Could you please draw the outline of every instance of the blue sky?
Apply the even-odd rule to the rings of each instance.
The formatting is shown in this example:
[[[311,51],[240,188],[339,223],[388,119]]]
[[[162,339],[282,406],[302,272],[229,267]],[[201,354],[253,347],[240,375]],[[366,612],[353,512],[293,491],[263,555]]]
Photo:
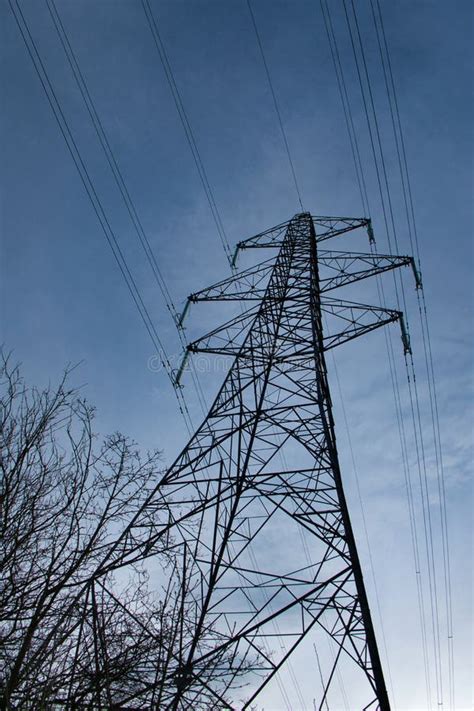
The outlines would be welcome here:
[[[101,433],[119,429],[147,448],[163,448],[164,462],[171,462],[187,438],[165,373],[148,368],[154,350],[123,282],[51,112],[6,0],[2,2],[2,91],[1,339],[22,363],[29,381],[39,384],[57,380],[66,363],[82,361],[73,379],[98,409],[97,426]],[[472,593],[472,452],[472,144],[472,11],[467,0],[455,2],[401,0],[382,3],[405,135],[418,227],[425,296],[429,312],[445,459],[453,578],[457,709],[470,709]],[[139,1],[127,0],[58,0],[57,6],[102,121],[175,303],[181,307],[187,294],[229,274],[224,254]],[[245,0],[178,0],[152,3],[230,244],[292,217],[299,207]],[[395,421],[383,335],[375,334],[335,355],[365,508],[397,709],[425,709],[415,585]],[[306,208],[315,214],[363,215],[343,115],[318,1],[306,0],[254,0],[254,8]],[[177,334],[154,282],[68,66],[45,3],[27,0],[20,3],[84,160],[169,354],[180,354]],[[389,120],[368,1],[357,3],[393,190],[401,253],[410,252]],[[330,3],[354,108],[354,119],[362,148],[379,251],[388,251],[360,98],[340,2]],[[332,375],[338,442],[363,560],[368,560],[336,378]],[[407,274],[408,308],[423,414],[429,415],[416,300]],[[201,315],[190,313],[188,332],[193,339],[214,316]],[[210,400],[221,375],[202,373],[200,381]],[[200,412],[189,382],[184,391],[196,423]],[[377,297],[367,289],[353,290],[353,300]],[[273,697],[264,708],[285,708]],[[365,242],[343,246],[365,251]],[[403,355],[400,347],[400,373],[403,378]]]

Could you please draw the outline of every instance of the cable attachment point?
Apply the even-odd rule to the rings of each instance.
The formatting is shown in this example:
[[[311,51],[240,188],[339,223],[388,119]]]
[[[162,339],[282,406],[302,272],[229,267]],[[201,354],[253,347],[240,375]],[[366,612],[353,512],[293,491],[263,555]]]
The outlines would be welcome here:
[[[182,387],[180,383],[181,378],[186,367],[186,366],[190,353],[189,346],[185,351],[180,365],[176,373],[175,379],[175,386],[178,387]]]
[[[232,269],[234,269],[236,266],[236,262],[240,246],[240,243],[238,243],[235,248],[234,253],[231,259],[230,264]]]
[[[404,355],[412,354],[410,339],[406,327],[403,312],[398,312],[398,316],[400,324],[401,330],[401,337],[404,349]]]
[[[191,304],[194,300],[193,295],[190,295],[188,298],[184,308],[180,316],[179,315],[178,324],[177,322],[178,327],[182,329],[184,328],[183,323],[187,313]]]
[[[374,233],[372,225],[372,220],[368,218],[367,223],[367,232],[370,244],[375,244],[376,240],[375,239]]]
[[[415,279],[416,289],[423,289],[423,287],[421,273],[418,269],[415,261],[413,257],[411,260],[411,264],[413,271]]]

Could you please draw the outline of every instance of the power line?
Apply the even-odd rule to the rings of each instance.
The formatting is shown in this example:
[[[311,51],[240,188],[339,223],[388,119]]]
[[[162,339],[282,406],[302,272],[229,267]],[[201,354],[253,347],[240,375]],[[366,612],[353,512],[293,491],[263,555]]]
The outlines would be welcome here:
[[[421,627],[425,664],[425,673],[427,684],[427,694],[430,699],[429,663],[427,658],[426,637],[424,622],[425,618],[423,596],[423,590],[419,573],[419,556],[416,531],[416,521],[413,506],[412,492],[410,476],[406,454],[406,446],[401,407],[398,381],[394,364],[393,348],[389,336],[385,334],[391,374],[402,453],[407,490],[415,565],[420,613]],[[326,13],[321,0],[321,7],[332,54],[342,103],[347,106],[346,121],[357,175],[358,167],[363,177],[363,164],[355,158],[361,154],[356,152],[357,144],[357,136],[354,130],[350,130],[353,126],[351,104],[345,88],[344,73],[337,48],[337,42],[332,25],[329,8],[326,3]],[[385,204],[373,134],[369,118],[368,109],[356,52],[354,41],[345,3],[344,4],[346,20],[350,35],[368,127],[384,216],[390,246],[390,236],[385,208]],[[383,287],[377,279],[377,288],[379,292],[379,296],[384,302]],[[383,160],[383,150],[378,132],[380,154]],[[387,195],[391,205],[390,193],[387,179],[386,183]],[[375,107],[371,93],[371,104],[376,121]],[[365,62],[366,77],[368,82],[371,82]],[[364,52],[359,32],[360,52]],[[361,189],[361,200],[365,204],[365,196]],[[396,294],[398,289],[395,281]],[[354,16],[356,10],[353,5]]]
[[[171,382],[178,401],[178,405],[186,425],[189,429],[190,416],[188,409],[174,384],[171,363],[131,272],[99,198],[61,107],[24,15],[17,0],[9,0],[10,7],[27,50],[60,130],[98,220],[128,289],[167,375]]]
[[[429,335],[429,328],[423,291],[422,297],[418,294],[419,310],[430,403],[440,507],[443,567],[448,633],[449,681],[451,705],[454,705],[454,666],[452,640],[452,611],[447,516],[439,421],[436,397],[436,388]],[[388,47],[379,3],[377,2],[381,30],[379,30],[373,0],[370,0],[385,84],[389,105],[399,167],[411,247],[413,252],[412,228],[410,222],[411,215],[415,237],[416,255],[419,263],[419,249],[411,188],[410,187],[405,147]],[[438,704],[443,705],[443,679],[439,624],[437,580],[433,547],[431,512],[426,490],[427,521],[429,529],[428,565],[430,565],[429,552],[431,550],[432,581],[435,612],[434,626],[435,646],[438,658],[435,662],[437,681]],[[377,119],[359,26],[353,0],[351,0],[352,8],[374,116],[388,198],[394,236],[397,241],[392,205],[379,133]],[[422,464],[425,471],[425,449],[423,431],[421,425],[420,408],[414,363],[411,357],[410,366],[419,433]],[[409,389],[410,380],[407,370]],[[425,308],[421,309],[421,300]],[[383,47],[386,55],[385,61]]]
[[[431,601],[432,617],[434,640],[435,662],[435,672],[437,683],[438,704],[443,705],[443,683],[438,604],[438,596],[437,581],[433,543],[433,535],[431,515],[427,490],[425,448],[421,423],[419,401],[413,359],[411,358],[410,366],[411,370],[411,381],[407,363],[407,372],[408,384],[411,398],[411,387],[414,391],[414,403],[417,419],[413,418],[413,424],[415,431],[415,444],[416,442],[416,428],[417,424],[422,467],[424,475],[425,491],[425,501],[423,502],[423,491],[422,480],[420,480],[423,508],[423,514],[426,542]],[[353,0],[351,0],[351,4],[366,78],[379,147],[383,173],[387,192],[387,196],[393,233],[397,245],[397,238],[392,203],[378,125],[370,79],[356,11]],[[385,66],[382,54],[382,62],[391,112],[400,168],[402,176],[402,186],[404,190],[403,172],[400,161],[400,155],[395,124],[393,120],[393,111],[386,76]],[[421,462],[417,454],[418,468]],[[405,304],[405,299],[402,285],[402,295]],[[406,201],[405,189],[404,196]]]
[[[185,108],[166,49],[159,31],[157,22],[148,0],[142,0],[142,7],[149,26],[158,55],[179,117],[204,191],[206,196],[222,247],[228,262],[232,269],[232,254],[228,239],[209,179],[195,137],[188,114]],[[204,415],[207,413],[207,407],[201,386],[191,363],[190,368],[191,375],[198,397],[201,409]],[[184,351],[186,347],[181,329],[178,328],[181,344]]]
[[[113,174],[116,183],[119,189],[138,237],[154,275],[155,279],[173,319],[176,323],[178,316],[172,298],[151,246],[149,240],[139,216],[102,123],[70,42],[68,35],[60,17],[54,0],[45,0],[47,6],[55,28],[64,50],[76,82],[87,109],[93,125]]]
[[[322,13],[334,68],[340,97],[343,109],[354,165],[357,180],[362,204],[363,214],[369,218],[371,214],[369,199],[357,135],[355,128],[352,111],[343,69],[332,20],[328,5],[326,0],[320,0],[320,5]]]
[[[66,30],[62,22],[54,0],[45,0],[51,17],[79,89],[117,185],[124,201],[143,250],[152,269],[155,279],[164,299],[169,312],[177,329],[182,348],[185,348],[182,331],[178,324],[179,317],[168,287],[157,262],[156,258],[125,181],[90,93],[85,79],[73,50]],[[192,369],[191,374],[201,408],[205,415],[206,410],[203,393]],[[185,401],[183,392],[180,397]]]
[[[434,370],[430,335],[424,291],[421,289],[421,299],[418,291],[418,301],[430,403],[439,497],[442,543],[448,643],[448,665],[450,700],[450,705],[454,710],[455,704],[454,664],[450,560],[445,483],[436,383]],[[380,3],[376,0],[377,13],[373,0],[369,0],[371,8],[383,70],[385,85],[389,102],[392,125],[396,146],[411,248],[416,257],[421,271],[421,265],[418,236],[412,191],[404,138],[391,60]]]
[[[228,240],[209,180],[197,144],[196,140],[175,79],[174,74],[153,13],[148,0],[142,0],[142,5],[168,84],[190,148],[200,179],[208,201],[221,243],[229,263],[231,263],[232,255]]]
[[[290,169],[298,199],[301,210],[304,211],[301,195],[291,154],[279,107],[270,73],[256,21],[252,8],[250,0],[247,0],[248,7],[260,52],[273,101],[275,110],[280,128],[284,145],[288,159]]]
[[[232,257],[232,253],[222,219],[206,169],[200,153],[188,113],[186,109],[161,35],[159,31],[157,22],[148,0],[142,0],[142,5],[167,82],[191,152],[203,189],[205,193],[223,250],[232,272],[236,272]],[[204,395],[198,379],[193,371],[192,361],[190,367],[191,376],[195,387],[203,414],[207,412]],[[181,329],[179,329],[181,343],[184,349],[186,348]]]
[[[73,50],[66,30],[62,22],[54,0],[45,0],[55,28],[64,50],[77,85],[79,89],[117,185],[126,206],[142,248],[151,267],[157,284],[161,292],[168,310],[177,329],[182,347],[185,348],[182,331],[178,324],[179,317],[166,282],[157,262],[156,258],[122,173],[107,136],[75,54]],[[203,393],[196,379],[193,371],[190,371],[201,407],[205,415],[205,406],[203,402]],[[185,400],[184,394],[180,393],[184,402]]]

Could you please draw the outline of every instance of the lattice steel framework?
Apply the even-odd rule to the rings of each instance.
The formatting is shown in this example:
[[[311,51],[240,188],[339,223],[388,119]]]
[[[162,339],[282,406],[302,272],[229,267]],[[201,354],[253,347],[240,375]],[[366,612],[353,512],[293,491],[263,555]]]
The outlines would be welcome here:
[[[312,696],[320,709],[331,708],[331,695],[339,675],[344,676],[350,709],[390,709],[361,568],[341,478],[324,352],[388,323],[400,321],[404,350],[410,350],[401,312],[338,299],[336,288],[404,266],[412,266],[418,286],[420,280],[411,257],[345,252],[324,249],[323,242],[360,228],[372,230],[368,219],[314,217],[303,212],[287,222],[238,244],[238,249],[272,249],[274,257],[190,296],[189,302],[224,300],[242,302],[242,312],[189,346],[187,355],[204,351],[234,358],[207,416],[131,524],[122,532],[114,549],[98,568],[93,587],[104,573],[146,559],[153,577],[153,557],[165,540],[181,552],[182,568],[171,571],[167,590],[174,589],[173,634],[157,630],[156,639],[126,690],[106,681],[97,690],[97,700],[118,699],[116,708],[197,709],[250,709],[278,680],[278,675],[305,644],[312,654],[305,661],[304,676],[311,675]],[[100,676],[101,659],[107,660],[106,634],[96,634],[96,677]],[[93,603],[93,595],[87,591],[85,605]],[[300,706],[287,690],[293,709]],[[322,328],[325,315],[330,328]],[[168,511],[166,521],[159,512]]]

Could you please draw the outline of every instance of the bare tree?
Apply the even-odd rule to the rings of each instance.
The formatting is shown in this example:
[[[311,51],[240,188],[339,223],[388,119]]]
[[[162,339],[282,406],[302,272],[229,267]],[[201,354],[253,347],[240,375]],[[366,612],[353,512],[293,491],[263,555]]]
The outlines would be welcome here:
[[[68,371],[57,388],[38,389],[26,387],[17,367],[11,367],[7,358],[3,358],[0,370],[1,388],[0,408],[1,528],[2,549],[1,564],[0,618],[2,641],[1,657],[4,704],[8,707],[33,708],[65,694],[70,703],[79,690],[84,698],[99,686],[108,693],[100,672],[105,665],[110,685],[118,676],[126,680],[125,669],[145,651],[144,633],[136,634],[140,621],[146,628],[151,615],[150,594],[139,571],[135,568],[132,580],[112,583],[110,573],[97,580],[94,576],[98,565],[113,545],[118,531],[139,509],[153,483],[159,478],[160,456],[158,451],[142,458],[133,443],[118,433],[99,443],[92,430],[94,410],[67,385]],[[101,640],[100,628],[108,628],[110,660],[101,659],[104,651],[92,648],[93,660],[84,665],[83,655],[89,652],[87,639]],[[121,591],[114,596],[106,586]]]
[[[1,707],[7,709],[151,709],[171,708],[177,690],[185,688],[194,710],[216,708],[216,698],[201,689],[193,693],[193,671],[183,667],[199,609],[199,580],[186,579],[186,558],[192,555],[185,541],[174,541],[169,532],[153,542],[154,565],[159,564],[161,583],[151,590],[143,554],[122,570],[116,546],[153,490],[153,532],[169,519],[169,502],[160,494],[161,464],[158,450],[142,457],[135,444],[119,433],[100,440],[93,432],[94,411],[68,383],[70,371],[66,371],[59,385],[41,390],[27,387],[19,371],[3,355],[0,364],[0,452],[1,487],[0,533],[2,541],[0,603],[0,661]],[[216,650],[199,669],[200,680],[221,679],[223,688],[239,663],[234,654],[231,661],[222,637],[210,628],[202,630],[202,649]],[[245,677],[246,663],[240,661],[239,674]]]

